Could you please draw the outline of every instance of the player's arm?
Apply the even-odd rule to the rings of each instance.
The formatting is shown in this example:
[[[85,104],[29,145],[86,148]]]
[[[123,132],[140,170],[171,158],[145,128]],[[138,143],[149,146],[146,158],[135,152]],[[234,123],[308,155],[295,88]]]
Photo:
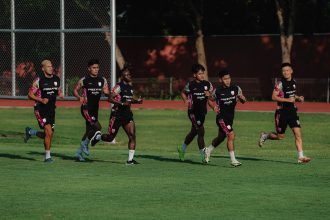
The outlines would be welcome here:
[[[131,104],[127,102],[121,102],[119,97],[118,99],[121,90],[119,85],[116,85],[111,91],[109,95],[109,99],[108,97],[109,102],[115,105],[122,106],[128,106]]]
[[[39,87],[39,78],[37,78],[32,84],[29,90],[28,95],[29,98],[37,102],[44,103],[42,104],[46,104],[48,103],[48,99],[47,98],[43,98],[36,96],[36,92],[38,91]]]
[[[208,100],[208,104],[209,106],[214,112],[219,113],[220,111],[220,109],[215,100],[216,100],[216,90],[213,90],[211,95],[209,96]]]
[[[58,92],[58,96],[60,99],[64,99],[64,96],[63,91],[61,87],[59,87]]]
[[[243,104],[247,101],[246,97],[244,96],[242,91],[240,87],[238,87],[238,93],[237,97],[239,101]]]
[[[138,99],[132,98],[132,99],[131,103],[134,104],[142,104],[143,102],[143,98],[142,100],[141,95]]]
[[[284,98],[283,98],[279,96],[280,92],[279,90],[275,89],[274,88],[272,95],[272,99],[273,101],[282,102],[288,102],[293,103],[295,102],[295,98],[294,97]]]
[[[190,92],[189,87],[189,82],[188,82],[182,91],[181,94],[182,99],[185,104],[187,103],[187,94]]]
[[[81,78],[76,84],[74,88],[73,93],[74,95],[77,99],[78,100],[83,104],[85,101],[85,97],[84,97],[79,94],[81,90],[83,83]]]
[[[103,93],[105,96],[109,96],[110,91],[109,93],[109,87],[106,79],[104,78],[103,77],[104,81],[104,84],[102,89]]]

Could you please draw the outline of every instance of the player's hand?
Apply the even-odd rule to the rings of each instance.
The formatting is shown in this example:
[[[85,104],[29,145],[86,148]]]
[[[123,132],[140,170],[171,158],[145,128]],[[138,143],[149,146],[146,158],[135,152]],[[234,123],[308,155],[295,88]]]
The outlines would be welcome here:
[[[216,107],[215,105],[213,109],[215,113],[216,112],[218,115],[220,113],[220,109],[218,105],[216,105]]]
[[[243,104],[247,101],[245,97],[246,96],[240,95],[238,96],[237,97],[242,104]]]
[[[120,106],[130,106],[132,104],[129,102],[124,102],[120,104],[122,105]]]
[[[304,96],[298,96],[297,99],[298,102],[304,102]]]
[[[80,96],[79,101],[81,104],[85,104],[86,102],[86,101],[85,97],[81,97]]]
[[[42,98],[41,101],[42,104],[47,104],[49,100],[48,98]]]
[[[206,97],[210,97],[211,95],[210,91],[206,90],[208,91],[204,91],[204,93]]]
[[[137,99],[136,103],[137,101],[137,104],[142,104],[143,103],[143,99],[142,98],[138,98],[140,99]]]

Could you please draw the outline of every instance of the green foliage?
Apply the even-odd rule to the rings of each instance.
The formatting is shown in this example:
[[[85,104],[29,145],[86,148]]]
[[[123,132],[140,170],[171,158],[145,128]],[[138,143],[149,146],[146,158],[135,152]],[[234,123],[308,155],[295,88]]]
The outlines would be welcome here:
[[[25,145],[22,140],[24,127],[28,125],[36,127],[32,109],[13,109],[0,109],[2,117],[0,124],[0,171],[1,175],[0,188],[0,217],[6,219],[168,219],[327,219],[330,202],[329,183],[330,170],[328,163],[330,157],[328,131],[330,124],[328,114],[300,114],[302,124],[305,153],[314,159],[309,165],[296,165],[296,152],[292,135],[288,130],[286,139],[280,141],[266,142],[264,149],[256,146],[260,130],[273,130],[273,113],[237,112],[234,126],[236,133],[236,153],[243,166],[231,169],[225,144],[220,145],[214,152],[210,165],[204,165],[200,163],[196,140],[188,147],[185,163],[179,162],[175,148],[181,144],[190,126],[185,111],[163,110],[134,110],[137,132],[137,144],[136,159],[142,164],[132,167],[123,165],[127,158],[127,137],[121,129],[116,139],[118,143],[114,145],[101,143],[90,150],[89,162],[79,163],[74,161],[74,154],[84,130],[85,123],[81,117],[79,108],[75,109],[58,108],[52,152],[56,163],[43,164],[43,145],[41,139],[33,138]],[[205,138],[207,145],[218,132],[214,121],[214,113],[210,112],[207,116],[205,124],[206,131]],[[109,110],[100,110],[100,120],[104,133],[107,129]]]
[[[77,83],[79,79],[79,77],[75,76],[77,77],[69,78],[71,79],[66,79],[66,94],[64,95],[68,96],[72,96],[74,95],[73,90],[74,92],[74,88]]]

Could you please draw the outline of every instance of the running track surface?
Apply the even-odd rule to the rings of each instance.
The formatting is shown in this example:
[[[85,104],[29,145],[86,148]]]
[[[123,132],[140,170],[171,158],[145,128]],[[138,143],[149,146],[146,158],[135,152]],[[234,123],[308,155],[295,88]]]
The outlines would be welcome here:
[[[132,108],[151,109],[171,109],[184,110],[187,108],[182,101],[158,100],[145,100],[143,104],[137,104],[132,106]],[[276,102],[248,102],[244,104],[238,104],[236,109],[243,111],[274,111],[276,107]],[[299,113],[300,112],[315,112],[330,113],[330,104],[322,102],[307,102],[303,103],[297,103]],[[0,99],[0,107],[32,107],[34,104],[34,102],[30,100],[20,100],[4,99]],[[81,104],[77,101],[57,101],[57,106],[60,107],[79,108]],[[106,101],[100,101],[100,108],[109,108],[109,103]]]

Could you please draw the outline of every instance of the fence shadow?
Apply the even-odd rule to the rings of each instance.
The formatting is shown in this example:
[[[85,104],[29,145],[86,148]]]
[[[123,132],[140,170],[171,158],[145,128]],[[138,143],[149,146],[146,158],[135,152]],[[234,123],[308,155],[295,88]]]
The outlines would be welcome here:
[[[36,161],[36,159],[22,156],[14,154],[0,153],[0,157],[5,158],[14,159],[25,160],[32,161]]]

